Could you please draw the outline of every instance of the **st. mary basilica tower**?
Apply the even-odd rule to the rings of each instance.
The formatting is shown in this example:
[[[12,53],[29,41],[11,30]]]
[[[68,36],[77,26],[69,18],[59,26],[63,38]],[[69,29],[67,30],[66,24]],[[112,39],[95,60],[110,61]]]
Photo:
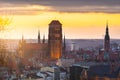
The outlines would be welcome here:
[[[53,59],[57,59],[61,58],[62,54],[62,25],[58,20],[54,20],[50,22],[52,23],[49,24],[49,29],[48,42],[49,53],[51,58]]]

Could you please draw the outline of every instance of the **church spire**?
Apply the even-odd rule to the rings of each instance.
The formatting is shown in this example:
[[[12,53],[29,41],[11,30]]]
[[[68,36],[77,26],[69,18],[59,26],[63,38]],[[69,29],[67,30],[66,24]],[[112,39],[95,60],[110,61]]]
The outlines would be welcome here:
[[[43,37],[43,45],[45,42],[45,34]]]
[[[40,30],[38,30],[38,43],[40,43]]]
[[[108,40],[109,40],[109,31],[108,24],[108,20],[106,23],[106,30],[105,39]]]
[[[22,34],[22,41],[24,41],[24,36]]]
[[[64,40],[63,47],[63,54],[67,53],[66,52],[66,45],[65,34],[64,37],[63,42]]]
[[[64,37],[64,51],[66,49],[66,45],[65,34]]]
[[[108,20],[106,23],[106,32],[104,42],[105,40],[104,44],[104,48],[107,53],[110,49],[110,42],[109,31],[108,24]]]
[[[106,23],[106,35],[110,36],[109,35],[109,31],[108,26],[108,20]]]
[[[25,43],[27,41],[24,40],[24,36],[22,34],[22,38],[21,43]]]

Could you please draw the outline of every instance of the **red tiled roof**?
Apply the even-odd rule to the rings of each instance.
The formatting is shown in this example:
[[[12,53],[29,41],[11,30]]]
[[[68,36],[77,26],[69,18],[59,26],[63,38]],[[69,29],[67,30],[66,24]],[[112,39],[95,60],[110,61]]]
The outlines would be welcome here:
[[[25,45],[25,49],[30,50],[40,50],[46,48],[47,48],[47,44],[43,44],[33,43],[26,43]]]

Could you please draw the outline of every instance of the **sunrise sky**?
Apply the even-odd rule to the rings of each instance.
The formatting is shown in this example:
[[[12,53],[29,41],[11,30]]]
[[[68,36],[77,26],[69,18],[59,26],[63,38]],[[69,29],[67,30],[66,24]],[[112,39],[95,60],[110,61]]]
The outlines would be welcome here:
[[[114,39],[120,39],[120,0],[0,0],[0,16],[9,18],[8,17],[12,20],[10,25],[8,25],[10,29],[3,32],[2,31],[0,38],[15,39],[20,39],[24,34],[24,38],[27,39],[37,39],[38,30],[39,28],[41,35],[41,39],[45,33],[47,39],[48,35],[48,24],[53,20],[58,20],[62,23],[63,29],[63,34],[67,35],[66,36],[66,38],[73,39],[103,39],[105,34],[106,22],[107,20],[109,24],[110,37]]]

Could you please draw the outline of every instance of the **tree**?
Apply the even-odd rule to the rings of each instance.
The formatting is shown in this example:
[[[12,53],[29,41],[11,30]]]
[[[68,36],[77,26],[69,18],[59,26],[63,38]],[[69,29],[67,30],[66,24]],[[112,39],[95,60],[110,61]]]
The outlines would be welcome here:
[[[3,40],[0,39],[0,66],[5,66],[7,61],[6,59],[7,55],[6,57],[6,51],[7,53],[6,47]],[[8,27],[7,27],[10,23],[11,22],[10,18],[9,18],[5,16],[0,16],[0,33],[4,32],[3,31],[7,30]],[[3,34],[1,34],[1,35],[2,35]]]

